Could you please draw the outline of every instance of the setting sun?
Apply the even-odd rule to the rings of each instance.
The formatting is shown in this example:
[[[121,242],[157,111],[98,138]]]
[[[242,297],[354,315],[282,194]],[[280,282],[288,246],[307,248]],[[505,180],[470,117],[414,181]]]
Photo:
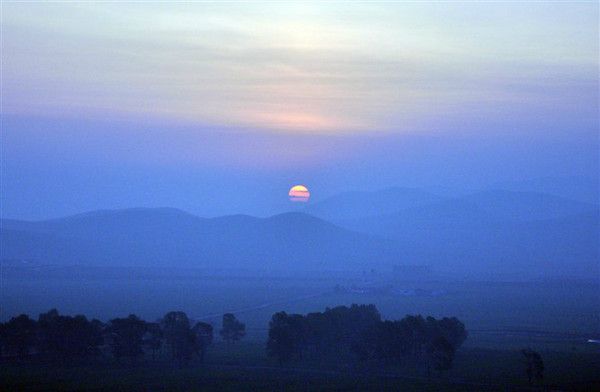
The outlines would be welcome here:
[[[290,189],[288,194],[290,199],[290,201],[295,202],[309,202],[308,201],[310,197],[310,193],[308,189],[303,185],[295,185]]]
[[[158,390],[348,390],[600,390],[600,323],[598,302],[600,267],[600,149],[598,0],[460,1],[130,1],[0,0],[0,376],[0,390]]]

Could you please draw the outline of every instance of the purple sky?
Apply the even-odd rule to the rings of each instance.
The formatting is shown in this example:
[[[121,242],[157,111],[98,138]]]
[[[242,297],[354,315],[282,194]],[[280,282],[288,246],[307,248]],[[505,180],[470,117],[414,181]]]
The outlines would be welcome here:
[[[374,3],[328,4],[309,3],[195,4],[129,4],[9,3],[3,5],[2,132],[2,216],[35,219],[60,216],[92,209],[143,206],[173,206],[206,216],[234,213],[266,215],[290,208],[286,191],[296,183],[307,184],[315,201],[344,190],[371,190],[393,186],[433,187],[457,192],[496,186],[510,181],[554,177],[598,181],[598,3],[498,3],[492,4]]]

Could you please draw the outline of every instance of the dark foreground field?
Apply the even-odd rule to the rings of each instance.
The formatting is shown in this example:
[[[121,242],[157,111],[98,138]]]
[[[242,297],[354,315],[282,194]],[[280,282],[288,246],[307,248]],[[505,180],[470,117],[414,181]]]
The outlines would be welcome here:
[[[140,361],[135,364],[102,360],[78,366],[37,364],[36,363],[3,365],[0,371],[0,389],[9,391],[76,390],[137,390],[141,391],[174,390],[276,391],[281,390],[311,391],[334,390],[364,391],[369,390],[438,391],[526,390],[551,390],[588,391],[600,389],[600,352],[542,352],[546,368],[544,386],[528,387],[521,355],[518,351],[465,348],[459,351],[452,370],[441,375],[436,374],[428,375],[413,369],[392,366],[375,370],[366,364],[349,364],[335,365],[297,361],[281,367],[266,357],[263,343],[257,342],[240,342],[231,345],[219,343],[212,346],[204,364],[193,362],[183,368],[179,368],[165,359]]]
[[[364,276],[303,276],[286,278],[246,276],[173,276],[124,274],[118,270],[104,276],[95,272],[88,277],[83,270],[67,276],[46,271],[37,276],[5,272],[0,300],[5,318],[25,312],[33,317],[56,306],[67,314],[85,314],[105,321],[134,312],[149,321],[156,320],[172,309],[186,309],[192,319],[210,322],[218,330],[224,312],[231,311],[246,325],[247,335],[243,340],[229,346],[219,341],[209,347],[205,365],[195,361],[180,370],[167,356],[152,362],[149,355],[133,366],[126,361],[117,364],[108,353],[93,363],[71,366],[32,363],[13,364],[3,363],[0,367],[0,391],[27,390],[253,390],[391,390],[470,391],[493,390],[541,390],[528,388],[522,349],[528,347],[540,352],[544,362],[544,386],[557,390],[600,390],[600,346],[586,342],[598,336],[598,283],[562,282],[397,282],[377,276],[372,279],[381,286],[391,285],[395,291],[387,294],[334,291],[336,285],[349,287],[363,284]],[[432,315],[436,317],[455,316],[465,323],[469,336],[456,355],[452,369],[442,374],[427,375],[421,370],[393,367],[375,371],[364,365],[303,362],[292,362],[282,367],[267,357],[265,347],[271,315],[281,310],[303,314],[351,303],[375,303],[385,319],[399,319],[408,314]],[[410,290],[440,295],[403,295]]]

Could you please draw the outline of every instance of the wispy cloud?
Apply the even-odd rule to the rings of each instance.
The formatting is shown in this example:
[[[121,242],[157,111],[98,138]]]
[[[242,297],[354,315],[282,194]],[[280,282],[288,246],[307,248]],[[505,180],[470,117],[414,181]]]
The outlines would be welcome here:
[[[195,4],[6,4],[4,8],[3,92],[5,113],[58,113],[62,115],[106,113],[160,116],[209,124],[276,131],[326,133],[410,130],[430,116],[463,116],[476,106],[529,106],[532,111],[559,106],[578,113],[582,102],[589,106],[589,98],[597,83],[597,30],[597,4],[483,4],[354,4],[309,3]]]

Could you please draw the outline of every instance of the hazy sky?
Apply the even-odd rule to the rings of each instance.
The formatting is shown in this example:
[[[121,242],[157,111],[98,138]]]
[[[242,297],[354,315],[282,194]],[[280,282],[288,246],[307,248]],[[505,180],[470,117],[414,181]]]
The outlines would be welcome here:
[[[522,3],[364,2],[84,3],[2,3],[2,214],[10,217],[43,218],[91,209],[136,206],[174,206],[204,215],[241,212],[267,214],[287,207],[287,189],[295,183],[306,183],[315,199],[350,189],[374,189],[391,186],[441,186],[455,188],[481,187],[509,180],[553,176],[598,176],[598,2]]]

